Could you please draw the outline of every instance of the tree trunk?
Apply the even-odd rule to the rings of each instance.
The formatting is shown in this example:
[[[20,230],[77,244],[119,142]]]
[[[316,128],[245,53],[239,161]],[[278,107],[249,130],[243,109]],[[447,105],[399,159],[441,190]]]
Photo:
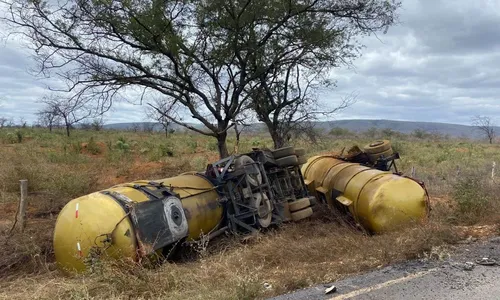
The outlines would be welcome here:
[[[227,136],[227,132],[222,132],[224,133],[219,133],[217,137],[218,147],[219,154],[221,159],[229,156],[226,140]]]
[[[270,134],[273,141],[274,147],[274,149],[277,149],[283,147],[287,145],[287,142],[285,138],[272,123],[266,123],[267,126]]]
[[[69,138],[70,135],[70,127],[71,125],[67,123],[66,124],[66,133]]]
[[[238,129],[238,125],[235,121],[234,125],[236,141],[234,147],[234,154],[237,154],[239,151],[239,147],[241,131],[239,130]]]

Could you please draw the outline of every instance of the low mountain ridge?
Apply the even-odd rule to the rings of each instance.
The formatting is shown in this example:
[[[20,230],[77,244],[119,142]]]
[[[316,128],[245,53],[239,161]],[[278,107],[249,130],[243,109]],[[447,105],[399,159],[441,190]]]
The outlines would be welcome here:
[[[341,120],[316,122],[316,127],[328,131],[334,128],[342,128],[350,131],[359,133],[372,128],[381,129],[389,129],[406,134],[421,130],[428,133],[447,135],[451,137],[474,138],[481,138],[483,133],[473,126],[447,123],[406,121],[386,120],[350,119],[352,120]],[[117,123],[104,125],[104,129],[125,130],[134,130],[132,129],[142,130],[145,128],[152,128],[156,131],[160,131],[164,129],[160,124],[151,122],[141,122],[139,123]],[[265,126],[261,123],[255,123],[250,126],[249,131],[254,132],[265,131]],[[184,128],[176,124],[172,124],[171,128],[175,130],[183,130]],[[200,124],[189,124],[201,129],[205,127]],[[500,127],[495,127],[495,132],[500,132]]]

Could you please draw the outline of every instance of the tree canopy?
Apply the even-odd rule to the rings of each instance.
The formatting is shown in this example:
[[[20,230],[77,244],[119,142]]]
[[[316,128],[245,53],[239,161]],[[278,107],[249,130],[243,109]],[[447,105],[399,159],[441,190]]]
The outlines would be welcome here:
[[[242,109],[252,100],[253,89],[264,88],[263,82],[271,82],[278,74],[282,79],[293,65],[306,70],[321,70],[322,75],[341,64],[348,64],[359,55],[361,44],[356,38],[361,35],[384,31],[396,21],[396,11],[400,4],[394,0],[151,0],[69,0],[61,1],[27,0],[0,0],[2,4],[7,5],[10,13],[3,19],[28,41],[34,51],[42,74],[61,76],[67,84],[66,91],[76,98],[94,103],[98,108],[107,108],[131,88],[140,89],[141,98],[160,95],[186,108],[190,115],[204,125],[204,129],[192,126],[184,121],[171,117],[172,122],[203,134],[217,138],[220,156],[228,155],[226,144],[227,132]]]

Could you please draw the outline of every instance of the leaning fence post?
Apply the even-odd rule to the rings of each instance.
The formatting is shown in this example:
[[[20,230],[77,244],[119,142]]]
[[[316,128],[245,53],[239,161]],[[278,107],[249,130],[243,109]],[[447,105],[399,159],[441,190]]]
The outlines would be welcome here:
[[[25,227],[25,218],[27,201],[28,187],[28,181],[26,180],[20,180],[20,187],[21,195],[19,207],[18,218],[19,228],[23,231]]]

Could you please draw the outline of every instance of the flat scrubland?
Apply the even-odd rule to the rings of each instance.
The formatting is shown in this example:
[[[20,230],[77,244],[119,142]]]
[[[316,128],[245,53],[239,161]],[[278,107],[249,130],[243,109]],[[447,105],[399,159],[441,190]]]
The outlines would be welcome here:
[[[334,281],[346,276],[400,261],[414,258],[443,259],[456,243],[469,237],[481,238],[499,233],[500,188],[492,176],[492,162],[500,162],[500,145],[490,145],[475,141],[450,139],[429,135],[408,136],[370,131],[368,135],[334,136],[325,133],[315,145],[305,140],[294,140],[292,144],[308,149],[308,155],[340,151],[355,144],[362,145],[376,138],[390,138],[402,157],[397,166],[406,174],[414,167],[417,178],[426,182],[431,198],[432,210],[430,218],[425,225],[376,236],[366,236],[362,232],[340,226],[327,212],[318,215],[316,219],[282,226],[249,239],[238,237],[224,237],[188,251],[183,259],[153,268],[104,262],[91,273],[76,275],[63,275],[55,267],[52,245],[52,233],[58,211],[73,198],[120,183],[140,179],[155,179],[172,176],[187,171],[204,169],[207,163],[218,159],[215,140],[200,135],[175,133],[167,139],[159,133],[100,131],[74,131],[68,139],[61,130],[51,133],[44,129],[0,129],[0,299],[83,299],[92,298],[111,299],[150,298],[173,299],[246,299],[263,298],[287,292],[314,284]],[[20,178],[29,180],[28,222],[24,233],[10,232],[17,208]],[[239,148],[240,153],[255,147],[271,147],[272,141],[263,134],[245,135]],[[234,138],[229,138],[229,150],[234,148]]]

